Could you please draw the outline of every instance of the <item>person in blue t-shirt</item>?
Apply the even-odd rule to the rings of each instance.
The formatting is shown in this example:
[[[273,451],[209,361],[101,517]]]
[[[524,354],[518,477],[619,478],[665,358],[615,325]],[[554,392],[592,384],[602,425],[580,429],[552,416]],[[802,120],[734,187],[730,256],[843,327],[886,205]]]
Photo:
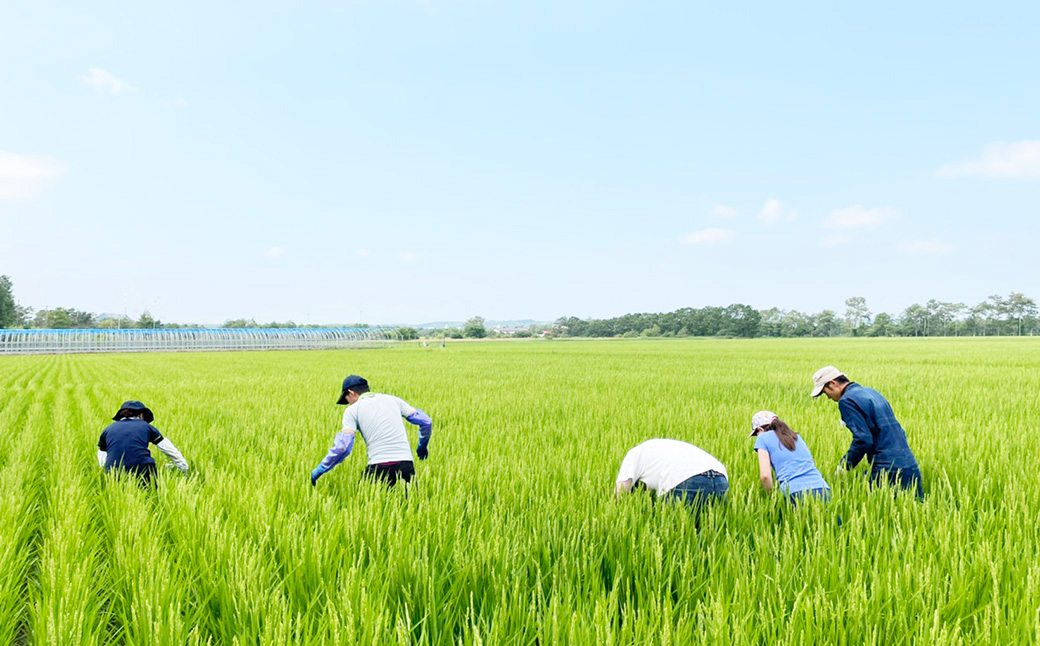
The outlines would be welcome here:
[[[763,410],[752,415],[752,431],[748,437],[755,437],[754,449],[758,455],[760,479],[763,489],[768,492],[773,490],[773,471],[779,484],[779,489],[793,504],[804,496],[815,496],[829,501],[831,489],[815,465],[810,450],[802,438],[772,412]]]

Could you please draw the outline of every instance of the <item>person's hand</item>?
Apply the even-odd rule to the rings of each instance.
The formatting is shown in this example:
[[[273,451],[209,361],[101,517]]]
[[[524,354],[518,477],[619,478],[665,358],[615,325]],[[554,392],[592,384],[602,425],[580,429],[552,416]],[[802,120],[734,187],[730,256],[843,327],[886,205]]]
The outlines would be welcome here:
[[[428,451],[426,447],[418,447],[416,451],[417,455],[420,460],[425,460],[428,456]]]
[[[844,474],[848,472],[844,461],[840,461],[837,466],[837,468],[835,472],[835,476],[840,477]]]
[[[311,474],[311,478],[312,486],[316,486],[317,480],[325,473],[325,469],[320,465],[313,470],[312,470]]]

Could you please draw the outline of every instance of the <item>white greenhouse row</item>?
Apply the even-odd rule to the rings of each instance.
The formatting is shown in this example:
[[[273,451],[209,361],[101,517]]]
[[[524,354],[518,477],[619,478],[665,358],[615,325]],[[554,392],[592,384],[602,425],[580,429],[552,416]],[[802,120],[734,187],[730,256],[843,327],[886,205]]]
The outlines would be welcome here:
[[[178,329],[0,329],[0,354],[22,354],[120,352],[209,351],[239,350],[285,350],[350,348],[377,345],[395,340],[396,334],[392,328],[182,328]]]

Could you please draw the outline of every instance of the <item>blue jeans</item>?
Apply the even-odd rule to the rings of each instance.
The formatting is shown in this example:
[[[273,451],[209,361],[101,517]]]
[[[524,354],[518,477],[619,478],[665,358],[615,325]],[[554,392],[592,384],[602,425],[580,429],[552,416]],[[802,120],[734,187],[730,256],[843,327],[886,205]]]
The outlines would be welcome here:
[[[679,499],[696,508],[706,502],[715,500],[724,501],[729,487],[727,477],[715,471],[709,471],[690,477],[682,482],[669,492],[669,496]]]
[[[886,482],[890,485],[894,485],[906,490],[914,490],[918,499],[923,499],[922,477],[918,466],[899,469],[874,468],[871,473],[870,479],[872,484],[877,484],[882,482]]]
[[[805,498],[817,498],[823,502],[829,502],[831,498],[831,492],[829,488],[823,487],[819,488],[803,490],[788,494],[788,499],[794,507]]]

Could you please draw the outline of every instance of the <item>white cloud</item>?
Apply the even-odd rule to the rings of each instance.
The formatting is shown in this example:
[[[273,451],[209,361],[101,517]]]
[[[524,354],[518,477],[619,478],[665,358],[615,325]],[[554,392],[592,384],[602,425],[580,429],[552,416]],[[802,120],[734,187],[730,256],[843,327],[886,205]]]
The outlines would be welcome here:
[[[791,209],[786,209],[781,202],[773,198],[766,200],[759,215],[760,220],[769,225],[781,222],[790,222],[796,219],[797,215],[797,210]]]
[[[825,219],[826,227],[838,229],[875,228],[888,221],[897,218],[899,214],[898,210],[891,207],[874,208],[868,209],[858,204],[848,207],[831,211]]]
[[[402,251],[394,253],[394,259],[405,262],[413,262],[418,260],[419,258],[418,254],[408,251]]]
[[[715,206],[712,212],[712,216],[719,218],[730,218],[735,217],[739,214],[734,208],[720,204]]]
[[[679,239],[680,243],[686,245],[706,245],[724,243],[733,239],[735,235],[733,230],[718,228],[710,228],[705,230],[694,232]]]
[[[849,243],[850,239],[847,235],[841,234],[836,234],[823,238],[820,242],[820,246],[827,247],[839,246]]]
[[[934,240],[922,240],[912,241],[904,240],[899,243],[900,251],[911,254],[934,255],[940,255],[949,254],[955,251],[955,247],[951,244],[942,241]]]
[[[102,94],[118,95],[133,89],[131,85],[125,81],[116,77],[105,70],[100,68],[94,67],[89,70],[89,74],[80,77],[81,84],[92,87],[97,93]]]
[[[947,178],[962,177],[1025,179],[1040,179],[1040,140],[1025,140],[1016,142],[1006,143],[999,142],[988,145],[980,159],[958,163],[945,165],[936,171],[937,176]]]
[[[64,174],[65,168],[64,164],[50,157],[21,155],[0,150],[0,200],[12,200],[32,197],[53,180]]]
[[[282,247],[278,246],[272,246],[267,250],[266,255],[269,259],[277,259],[282,257],[285,255],[285,251]]]

